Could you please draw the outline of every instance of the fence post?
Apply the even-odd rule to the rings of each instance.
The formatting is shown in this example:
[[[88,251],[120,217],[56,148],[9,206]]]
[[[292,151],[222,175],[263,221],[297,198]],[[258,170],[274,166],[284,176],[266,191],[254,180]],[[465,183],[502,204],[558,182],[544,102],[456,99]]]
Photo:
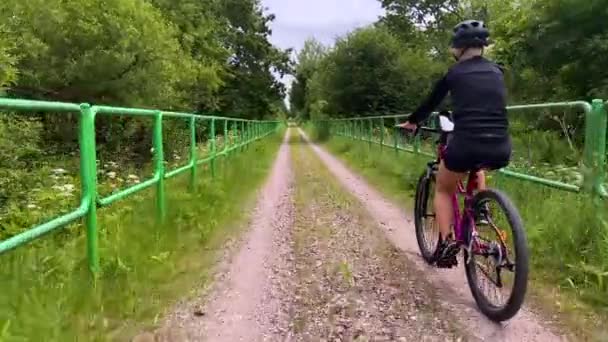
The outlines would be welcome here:
[[[211,163],[211,171],[212,177],[216,177],[216,145],[215,122],[215,118],[212,118],[211,121],[210,125],[209,138],[210,143]]]
[[[606,139],[607,121],[605,105],[602,100],[596,99],[592,101],[592,109],[586,119],[585,157],[586,170],[585,175],[585,184],[586,190],[593,191],[594,197],[599,198],[603,190],[603,186],[606,158],[605,154],[606,150]]]
[[[598,100],[599,102],[599,110],[598,115],[601,115],[598,119],[598,149],[597,153],[598,161],[598,168],[597,189],[598,193],[604,192],[603,186],[605,178],[606,166],[606,139],[608,120],[606,108],[605,104],[602,100]]]
[[[223,152],[227,153],[228,147],[229,149],[228,140],[228,119],[225,119],[224,122],[224,127],[223,132],[224,130],[223,137],[223,144],[224,144],[223,148]]]
[[[394,134],[394,148],[396,155],[398,152],[398,129],[399,128],[395,127],[393,128]],[[394,125],[397,126],[399,123],[399,121],[397,117],[395,117],[394,120]]]
[[[383,151],[384,145],[384,131],[385,127],[384,122],[384,118],[380,118],[380,147],[381,151]]]
[[[357,123],[358,130],[357,139],[361,141],[364,141],[363,134],[363,120],[359,119],[357,120],[358,124]]]
[[[231,126],[232,126],[231,132],[232,131],[230,142],[230,151],[227,153],[230,154],[232,153],[232,149],[235,145],[235,142],[237,138],[238,129],[237,128],[238,123],[234,121],[233,121]]]
[[[153,139],[155,163],[155,177],[157,180],[156,207],[157,213],[157,221],[162,224],[165,221],[166,213],[166,207],[164,185],[165,175],[164,158],[163,145],[162,124],[163,116],[161,111],[156,111],[155,113],[154,132]]]
[[[100,268],[99,259],[97,222],[96,210],[97,208],[97,164],[96,155],[95,122],[95,110],[88,104],[80,104],[80,128],[79,132],[80,158],[81,187],[83,199],[87,205],[87,213],[85,218],[87,246],[87,257],[89,269],[93,274],[97,274]]]
[[[247,150],[248,148],[247,144],[248,145],[250,130],[250,125],[249,121],[246,121],[244,127],[244,131],[243,135],[244,139],[244,149]]]
[[[190,191],[194,191],[196,179],[197,156],[196,133],[196,117],[192,116],[190,119],[190,138],[191,142],[190,155],[190,163],[191,167],[190,178]]]
[[[420,134],[416,134],[414,138],[413,144],[414,152],[415,154],[419,154],[420,150],[420,144],[421,140],[420,138]]]
[[[368,129],[368,135],[369,145],[370,149],[372,147],[373,131],[373,119],[368,119],[368,124],[369,122]]]
[[[244,149],[245,139],[245,125],[244,121],[241,121],[241,131],[239,135],[239,141],[240,149],[241,153]]]

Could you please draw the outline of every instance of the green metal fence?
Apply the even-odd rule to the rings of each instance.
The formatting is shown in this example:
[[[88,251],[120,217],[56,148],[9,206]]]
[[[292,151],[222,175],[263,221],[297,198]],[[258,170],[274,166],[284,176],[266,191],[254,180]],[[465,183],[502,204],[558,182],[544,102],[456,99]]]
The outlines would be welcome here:
[[[158,222],[162,223],[165,219],[166,211],[165,180],[189,171],[191,189],[194,189],[197,167],[202,164],[210,164],[211,171],[214,176],[216,159],[237,150],[276,131],[279,121],[261,121],[155,110],[101,106],[92,106],[88,104],[81,104],[11,99],[0,99],[0,109],[21,112],[30,112],[79,113],[79,138],[81,194],[80,205],[72,211],[40,225],[30,228],[22,233],[0,242],[0,254],[23,245],[44,235],[83,218],[86,227],[87,245],[87,256],[90,270],[95,274],[99,269],[97,208],[108,206],[133,194],[154,186],[156,191],[156,213]],[[154,173],[152,178],[104,197],[98,195],[95,118],[99,115],[112,115],[150,117],[154,119],[153,130],[153,143]],[[165,171],[165,160],[163,150],[163,123],[165,118],[180,118],[189,120],[190,140],[189,163],[169,172]],[[207,123],[209,130],[208,138],[210,153],[206,158],[198,159],[196,128],[200,123]],[[218,152],[216,143],[218,123],[222,126],[224,138],[231,133],[237,138],[233,141],[225,139],[224,148]]]
[[[597,199],[608,197],[608,192],[604,186],[606,158],[607,107],[608,103],[601,100],[595,100],[591,103],[582,101],[520,105],[507,107],[510,113],[518,111],[534,109],[538,110],[549,109],[572,109],[582,111],[585,121],[583,159],[581,165],[581,172],[584,178],[582,184],[574,184],[550,179],[512,170],[508,168],[498,171],[507,176],[558,189],[577,193],[583,191],[592,192]],[[435,157],[435,149],[426,151],[421,148],[421,138],[419,134],[409,143],[403,144],[399,136],[399,130],[393,127],[407,118],[407,115],[383,115],[375,116],[322,120],[318,121],[329,126],[330,134],[337,135],[366,142],[370,144],[378,144],[383,147],[389,147],[397,151],[402,151]],[[434,123],[435,119],[427,121]],[[392,127],[392,133],[387,127]]]

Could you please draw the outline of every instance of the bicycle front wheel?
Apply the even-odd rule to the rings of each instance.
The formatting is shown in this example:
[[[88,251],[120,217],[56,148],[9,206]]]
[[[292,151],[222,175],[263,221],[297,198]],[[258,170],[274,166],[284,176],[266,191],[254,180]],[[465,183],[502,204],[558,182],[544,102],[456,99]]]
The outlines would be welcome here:
[[[473,199],[472,205],[477,217],[483,217],[472,231],[471,242],[471,254],[465,252],[465,269],[468,282],[474,298],[481,311],[489,318],[496,322],[505,321],[515,316],[522,306],[527,289],[529,266],[529,254],[526,236],[521,218],[517,209],[508,197],[500,191],[493,189],[489,189],[478,192]],[[492,288],[493,293],[485,293],[486,287]]]
[[[424,172],[419,179],[416,190],[414,216],[415,214],[415,226],[417,242],[422,256],[425,261],[431,265],[434,261],[434,254],[439,242],[439,233],[435,219],[433,200],[435,180],[435,176],[433,172]]]

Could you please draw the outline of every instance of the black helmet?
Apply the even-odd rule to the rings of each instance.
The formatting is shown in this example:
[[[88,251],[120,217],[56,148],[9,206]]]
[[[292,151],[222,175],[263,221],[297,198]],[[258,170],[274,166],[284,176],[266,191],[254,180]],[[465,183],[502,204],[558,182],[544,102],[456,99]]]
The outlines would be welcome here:
[[[457,48],[482,47],[487,46],[488,44],[489,31],[482,21],[474,20],[466,20],[456,25],[453,30],[452,41],[452,47]]]

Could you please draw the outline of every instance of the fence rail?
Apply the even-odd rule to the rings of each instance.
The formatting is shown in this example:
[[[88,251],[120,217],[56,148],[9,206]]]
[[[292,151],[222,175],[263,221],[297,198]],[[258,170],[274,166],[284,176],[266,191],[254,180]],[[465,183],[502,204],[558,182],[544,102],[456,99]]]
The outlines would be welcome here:
[[[19,112],[34,111],[42,111],[62,113],[79,113],[79,138],[81,194],[80,205],[76,209],[0,242],[0,254],[16,248],[81,219],[85,220],[87,243],[87,257],[90,270],[94,273],[99,272],[99,262],[97,208],[105,207],[150,187],[156,186],[156,210],[157,220],[160,224],[165,220],[166,214],[165,180],[190,171],[190,188],[194,189],[198,165],[209,163],[212,175],[215,176],[216,159],[243,148],[251,143],[275,132],[280,121],[264,121],[173,112],[157,110],[103,106],[92,106],[88,104],[81,104],[0,98],[0,109]],[[154,172],[152,178],[104,197],[98,195],[95,118],[99,115],[141,116],[153,118],[153,146]],[[189,119],[190,141],[190,150],[188,163],[169,172],[165,171],[165,161],[163,149],[163,123],[165,118],[178,118]],[[197,124],[201,122],[206,122],[209,128],[208,141],[211,152],[206,158],[197,159]],[[223,124],[224,147],[222,151],[217,151],[217,138],[216,129],[219,123]],[[236,141],[226,138],[232,133]]]
[[[583,176],[583,181],[581,185],[568,183],[511,170],[507,168],[499,171],[506,176],[566,191],[578,193],[582,191],[589,192],[599,199],[608,197],[608,192],[605,187],[604,182],[606,170],[606,154],[607,110],[608,102],[598,99],[591,103],[583,101],[548,103],[511,106],[506,109],[510,112],[533,109],[576,109],[582,111],[585,122],[583,158],[581,168],[581,172]],[[411,146],[405,146],[399,142],[398,129],[394,128],[392,139],[385,137],[386,126],[393,127],[408,116],[403,114],[387,115],[317,120],[317,122],[329,125],[329,133],[367,142],[385,147],[390,147],[397,151],[402,151],[434,157],[434,153],[425,152],[420,149],[421,140],[420,135],[416,136]],[[435,120],[429,119],[428,123],[434,124]],[[375,135],[376,130],[379,134]]]

